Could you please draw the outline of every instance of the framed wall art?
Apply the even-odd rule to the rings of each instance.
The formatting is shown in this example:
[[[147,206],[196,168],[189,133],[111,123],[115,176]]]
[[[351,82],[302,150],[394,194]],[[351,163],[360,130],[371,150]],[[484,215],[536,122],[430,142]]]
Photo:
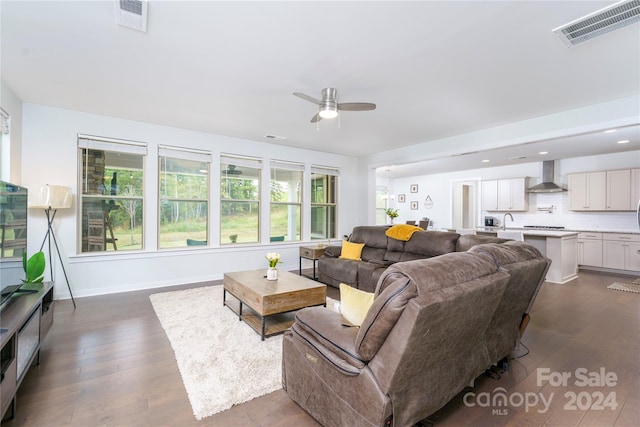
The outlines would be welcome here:
[[[418,210],[418,201],[411,201],[410,209],[413,210]]]
[[[417,193],[418,191],[418,184],[412,184],[410,187],[410,192],[413,193]]]
[[[400,203],[405,203],[405,194],[399,194],[398,197],[397,201]]]

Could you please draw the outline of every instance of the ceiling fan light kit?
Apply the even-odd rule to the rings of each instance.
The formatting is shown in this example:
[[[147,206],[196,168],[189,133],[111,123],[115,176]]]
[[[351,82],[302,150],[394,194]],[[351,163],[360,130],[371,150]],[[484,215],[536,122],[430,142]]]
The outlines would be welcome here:
[[[316,123],[322,119],[332,119],[338,117],[339,111],[367,111],[376,109],[376,105],[372,103],[364,103],[360,102],[352,103],[337,103],[337,89],[333,88],[324,88],[322,91],[322,100],[319,100],[303,93],[295,92],[293,94],[298,97],[319,106],[318,113],[313,116],[310,123]]]

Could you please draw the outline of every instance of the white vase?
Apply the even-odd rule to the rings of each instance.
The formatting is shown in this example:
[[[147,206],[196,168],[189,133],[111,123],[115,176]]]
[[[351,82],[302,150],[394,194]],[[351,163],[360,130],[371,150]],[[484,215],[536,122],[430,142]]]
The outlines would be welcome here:
[[[273,267],[269,267],[267,271],[267,277],[266,275],[267,280],[277,280],[278,278],[278,272],[277,268]]]

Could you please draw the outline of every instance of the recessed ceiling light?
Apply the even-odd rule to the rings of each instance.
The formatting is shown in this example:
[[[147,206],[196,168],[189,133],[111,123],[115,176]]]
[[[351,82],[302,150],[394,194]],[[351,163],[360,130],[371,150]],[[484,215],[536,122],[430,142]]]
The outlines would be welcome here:
[[[607,129],[609,130],[605,130],[604,133],[612,133],[617,131],[617,129]]]
[[[631,142],[628,140],[621,140],[616,142],[619,144],[625,144]]]
[[[488,159],[483,159],[482,161],[483,163],[487,163],[491,161]]]
[[[545,155],[549,153],[546,151],[542,151],[537,154],[541,155]]]

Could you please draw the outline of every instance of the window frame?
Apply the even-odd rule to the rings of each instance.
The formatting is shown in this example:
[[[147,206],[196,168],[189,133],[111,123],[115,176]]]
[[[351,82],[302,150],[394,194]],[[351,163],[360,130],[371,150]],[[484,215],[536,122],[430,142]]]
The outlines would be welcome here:
[[[269,188],[269,192],[270,196],[269,201],[269,233],[270,239],[269,243],[278,243],[278,241],[270,240],[275,236],[271,236],[273,223],[272,218],[272,208],[275,206],[297,206],[298,210],[298,217],[297,228],[299,229],[299,233],[296,238],[291,238],[287,239],[285,235],[284,242],[293,242],[302,241],[304,228],[303,213],[304,189],[304,170],[305,172],[304,164],[298,163],[275,160],[270,161]],[[298,191],[298,202],[273,202],[271,195],[272,184],[274,180],[274,171],[278,170],[300,173],[300,180],[299,178],[300,187]]]
[[[211,214],[210,210],[211,204],[211,176],[210,178],[212,154],[208,151],[190,148],[165,145],[159,145],[157,158],[158,164],[157,198],[157,250],[167,250],[183,248],[191,246],[189,240],[196,241],[195,245],[206,247],[210,245],[210,226]],[[163,202],[193,202],[204,203],[206,212],[205,221],[205,241],[204,245],[199,239],[194,239],[186,238],[184,246],[176,246],[162,247],[161,242],[162,206]],[[206,172],[203,172],[206,182],[205,198],[171,197],[165,196],[161,194],[162,186],[163,173],[170,173],[163,170],[162,160],[165,159],[165,168],[166,166],[166,159],[181,160],[206,164]],[[180,174],[175,173],[176,177]]]
[[[315,207],[333,208],[333,222],[331,222],[328,214],[324,221],[329,235],[320,237],[314,237],[312,228],[313,226],[313,221],[311,221],[310,228],[310,240],[329,240],[337,238],[338,229],[339,181],[340,173],[339,169],[322,166],[318,166],[312,165],[310,173],[311,184],[309,190],[311,194],[310,209],[312,213]],[[333,198],[333,202],[328,202],[331,198],[329,194],[326,194],[324,202],[314,202],[313,198],[314,194],[314,175],[324,176],[324,178],[327,190],[331,187]],[[329,177],[333,177],[335,183],[331,186],[329,186]]]
[[[77,254],[105,254],[125,251],[136,252],[145,251],[145,235],[146,231],[145,216],[146,209],[145,198],[146,157],[148,153],[148,143],[87,135],[77,134],[78,169],[78,192],[77,215],[79,219],[77,223]],[[122,250],[108,250],[105,243],[105,250],[99,251],[88,250],[89,225],[87,220],[87,235],[82,234],[85,224],[84,212],[85,206],[85,200],[119,201],[135,200],[141,203],[141,216],[140,227],[141,239],[139,248]],[[95,194],[86,191],[89,186],[89,179],[85,172],[86,163],[90,150],[140,156],[141,184],[140,188],[141,194],[135,196],[131,195]],[[87,250],[84,250],[85,244],[85,238],[87,238]],[[104,170],[109,168],[105,163]],[[105,242],[107,241],[105,229]]]
[[[243,242],[246,244],[261,244],[262,214],[262,205],[261,200],[264,182],[262,175],[264,167],[263,159],[259,158],[230,154],[221,154],[219,162],[220,169],[219,204],[219,245],[223,247],[238,244],[234,241],[226,242],[223,237],[223,214],[222,210],[225,203],[241,204],[252,203],[257,204],[257,220],[256,241]],[[255,169],[257,171],[256,176],[258,183],[256,187],[257,191],[257,199],[239,199],[223,198],[223,193],[221,189],[224,179],[229,179],[223,175],[224,171],[223,165],[232,165]]]

